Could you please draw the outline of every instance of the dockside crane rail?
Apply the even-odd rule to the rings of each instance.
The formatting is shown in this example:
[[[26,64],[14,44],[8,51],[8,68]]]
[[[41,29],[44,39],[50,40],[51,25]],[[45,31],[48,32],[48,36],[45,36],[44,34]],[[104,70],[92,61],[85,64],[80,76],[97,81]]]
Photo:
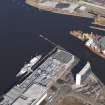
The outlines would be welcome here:
[[[57,44],[53,42],[46,37],[41,34],[39,35],[40,37],[41,38],[47,41],[51,44],[55,46],[57,46]]]

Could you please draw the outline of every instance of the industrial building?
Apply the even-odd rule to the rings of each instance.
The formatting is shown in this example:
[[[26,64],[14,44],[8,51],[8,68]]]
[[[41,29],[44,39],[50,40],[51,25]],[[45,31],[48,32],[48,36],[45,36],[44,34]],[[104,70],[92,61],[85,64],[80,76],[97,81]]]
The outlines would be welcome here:
[[[40,66],[35,69],[34,69],[33,73],[26,78],[23,82],[15,86],[3,96],[3,100],[0,103],[0,105],[40,105],[42,102],[47,96],[47,91],[48,87],[47,86],[49,79],[53,78],[55,81],[66,72],[67,72],[68,68],[70,71],[72,68],[78,61],[76,57],[70,53],[61,48],[57,46],[51,51],[43,61],[43,63],[39,64]]]

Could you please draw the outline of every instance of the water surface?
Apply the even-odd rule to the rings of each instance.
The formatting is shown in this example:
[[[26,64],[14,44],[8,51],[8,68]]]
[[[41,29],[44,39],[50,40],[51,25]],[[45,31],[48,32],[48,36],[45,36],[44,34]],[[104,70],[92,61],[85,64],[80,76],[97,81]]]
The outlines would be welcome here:
[[[24,1],[18,0],[3,0],[5,1],[0,1],[0,68],[0,93],[4,93],[16,83],[16,74],[24,64],[24,63],[29,61],[31,58],[37,54],[41,54],[43,55],[45,54],[53,48],[53,45],[52,45],[39,37],[40,34],[42,34],[57,44],[61,45],[63,47],[78,57],[84,62],[88,60],[91,62],[93,71],[105,84],[105,75],[104,77],[105,71],[105,60],[102,60],[101,58],[90,52],[83,46],[83,42],[80,41],[69,35],[69,30],[76,29],[82,29],[88,32],[92,31],[88,28],[89,23],[90,25],[90,21],[89,19],[77,18],[70,16],[66,16],[47,12],[41,11],[32,7],[28,6],[24,4]],[[94,31],[95,32],[101,33],[103,36],[104,32]]]

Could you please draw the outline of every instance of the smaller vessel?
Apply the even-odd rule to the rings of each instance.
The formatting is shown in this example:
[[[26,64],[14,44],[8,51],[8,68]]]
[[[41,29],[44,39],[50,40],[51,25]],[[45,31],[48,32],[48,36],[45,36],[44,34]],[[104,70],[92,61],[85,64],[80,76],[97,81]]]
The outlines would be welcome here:
[[[105,36],[104,36],[93,34],[93,32],[89,33],[85,33],[81,31],[77,31],[73,30],[75,31],[70,31],[70,34],[79,39],[83,41],[85,41],[85,46],[91,51],[101,57],[105,59]]]
[[[92,29],[98,30],[102,31],[105,31],[105,28],[96,26],[88,26]]]
[[[23,69],[22,67],[21,70],[17,73],[16,77],[19,77],[23,75],[28,74],[34,71],[31,69],[32,67],[33,66],[41,59],[42,55],[39,55],[31,59],[29,63],[24,65]]]

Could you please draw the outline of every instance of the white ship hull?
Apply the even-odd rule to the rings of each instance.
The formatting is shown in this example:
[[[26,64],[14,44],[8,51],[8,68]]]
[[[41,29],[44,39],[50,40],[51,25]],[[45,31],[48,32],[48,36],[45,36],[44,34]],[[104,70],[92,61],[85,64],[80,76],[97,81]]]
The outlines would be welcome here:
[[[31,59],[29,63],[24,65],[24,67],[17,73],[16,77],[19,77],[25,75],[23,74],[28,74],[34,71],[30,68],[33,66],[41,59],[42,55],[39,55]]]

